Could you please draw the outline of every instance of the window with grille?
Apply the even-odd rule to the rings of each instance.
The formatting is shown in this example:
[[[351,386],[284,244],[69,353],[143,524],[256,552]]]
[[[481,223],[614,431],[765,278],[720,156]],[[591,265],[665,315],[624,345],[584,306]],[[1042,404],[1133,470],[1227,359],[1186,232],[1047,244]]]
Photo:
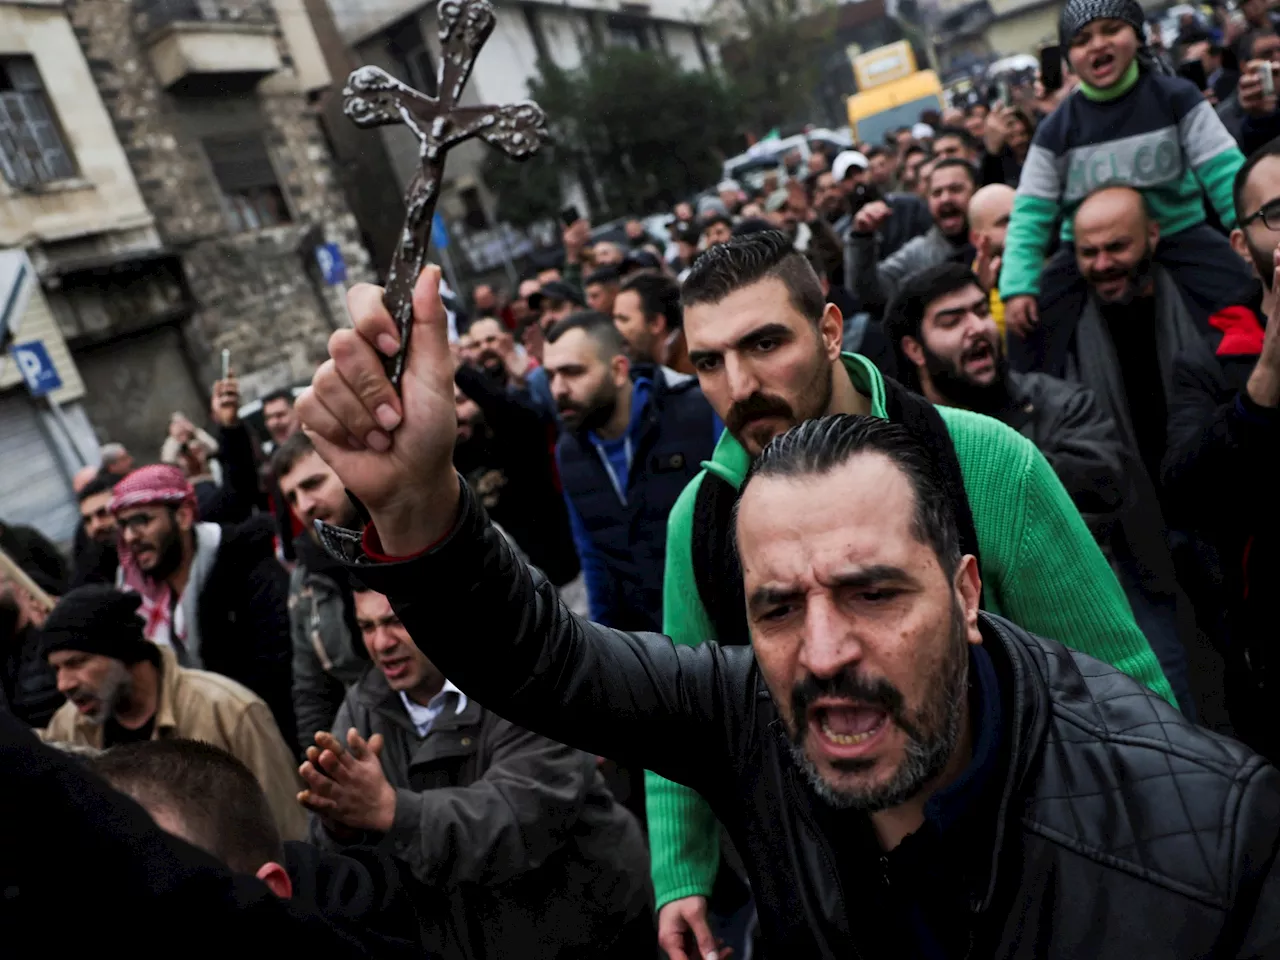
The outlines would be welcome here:
[[[240,232],[259,229],[291,221],[291,217],[262,138],[256,132],[203,138],[202,143],[220,190],[225,200],[233,231]]]
[[[75,176],[76,168],[58,125],[34,61],[31,57],[0,57],[0,171],[9,183],[19,189],[32,189],[42,184]]]

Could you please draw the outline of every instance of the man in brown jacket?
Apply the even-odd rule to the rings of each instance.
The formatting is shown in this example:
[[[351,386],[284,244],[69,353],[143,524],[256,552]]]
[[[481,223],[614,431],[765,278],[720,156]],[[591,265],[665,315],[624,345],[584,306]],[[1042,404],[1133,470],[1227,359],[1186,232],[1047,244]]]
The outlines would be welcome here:
[[[124,743],[163,738],[197,739],[227,750],[253,772],[265,792],[283,839],[301,839],[306,833],[306,817],[295,800],[299,784],[291,754],[265,703],[245,687],[218,674],[180,667],[172,648],[161,648],[144,639],[142,622],[137,615],[139,598],[102,585],[90,585],[68,592],[49,615],[43,628],[45,657],[56,672],[58,688],[68,699],[51,719],[44,738],[106,749]]]

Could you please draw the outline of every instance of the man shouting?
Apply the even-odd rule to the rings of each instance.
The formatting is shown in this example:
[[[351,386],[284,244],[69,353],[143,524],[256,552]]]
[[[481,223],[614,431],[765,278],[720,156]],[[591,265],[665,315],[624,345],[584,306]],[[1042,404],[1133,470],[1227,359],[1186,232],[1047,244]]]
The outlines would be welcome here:
[[[769,952],[784,956],[1178,957],[1267,955],[1279,948],[1280,775],[1245,747],[1191,726],[1165,701],[1111,667],[978,610],[982,587],[977,559],[963,549],[957,509],[928,447],[905,427],[874,417],[838,414],[801,423],[767,443],[746,479],[735,523],[753,649],[674,645],[663,636],[615,632],[571,615],[546,582],[516,556],[453,470],[452,370],[435,268],[428,269],[414,291],[415,327],[399,398],[386,378],[375,343],[391,346],[397,331],[375,288],[357,287],[349,302],[357,327],[334,334],[331,354],[298,404],[320,451],[373,518],[363,535],[326,530],[325,540],[383,594],[422,651],[467,694],[510,721],[596,753],[643,765],[702,792],[744,856]],[[373,412],[385,403],[395,413],[379,426]]]

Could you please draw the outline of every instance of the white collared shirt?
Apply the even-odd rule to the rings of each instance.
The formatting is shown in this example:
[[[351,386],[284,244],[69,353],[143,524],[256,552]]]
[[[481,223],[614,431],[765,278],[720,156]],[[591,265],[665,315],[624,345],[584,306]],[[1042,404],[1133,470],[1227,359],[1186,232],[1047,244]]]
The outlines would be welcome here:
[[[425,707],[410,699],[404,691],[400,691],[400,696],[412,723],[415,727],[419,736],[425,738],[429,733],[435,721],[444,710],[450,696],[456,696],[455,715],[460,714],[466,709],[468,702],[467,696],[446,678],[442,688],[429,702]]]

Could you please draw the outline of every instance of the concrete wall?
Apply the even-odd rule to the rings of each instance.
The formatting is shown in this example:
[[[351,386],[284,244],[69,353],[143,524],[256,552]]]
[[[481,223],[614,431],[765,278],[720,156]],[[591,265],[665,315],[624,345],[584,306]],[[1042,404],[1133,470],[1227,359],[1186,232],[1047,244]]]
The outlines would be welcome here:
[[[1059,5],[1053,4],[1015,12],[992,23],[986,30],[986,38],[992,50],[1001,56],[1019,53],[1034,53],[1042,42],[1056,42],[1059,16]],[[1015,0],[992,0],[993,9],[998,7],[1015,8],[1019,5]]]
[[[233,107],[230,97],[195,103],[161,90],[145,55],[127,3],[70,0],[69,12],[99,88],[166,246],[178,252],[197,310],[181,331],[198,380],[207,384],[216,378],[219,350],[230,349],[249,396],[288,382],[307,379],[326,354],[326,340],[336,325],[346,322],[342,287],[321,287],[314,261],[315,244],[336,242],[347,264],[347,284],[370,278],[368,258],[334,172],[331,157],[315,115],[302,93],[249,93],[261,117],[260,133],[293,220],[285,225],[236,233],[228,216],[207,159],[188,122],[192,112]]]
[[[77,177],[45,186],[35,193],[20,193],[0,179],[0,246],[13,247],[109,231],[150,226],[152,220],[90,72],[70,24],[60,8],[0,3],[0,54],[25,54],[33,57],[77,168]]]
[[[291,58],[293,70],[299,89],[305,93],[325,88],[331,81],[330,73],[303,0],[273,0],[277,19]]]

